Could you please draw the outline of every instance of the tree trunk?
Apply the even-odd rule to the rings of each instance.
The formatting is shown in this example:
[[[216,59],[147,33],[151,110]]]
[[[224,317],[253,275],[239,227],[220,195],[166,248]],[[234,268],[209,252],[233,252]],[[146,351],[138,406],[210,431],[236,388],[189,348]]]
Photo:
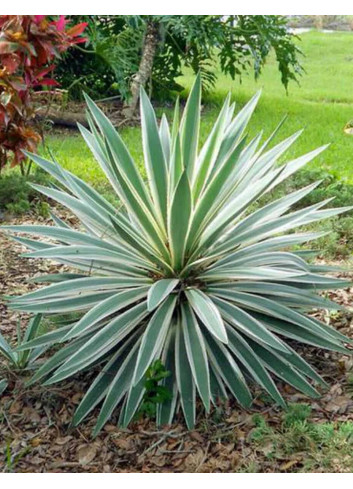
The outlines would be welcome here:
[[[128,105],[123,109],[124,116],[128,119],[132,119],[135,115],[139,99],[140,87],[144,87],[151,76],[153,67],[154,59],[158,44],[159,38],[159,22],[150,18],[147,23],[141,59],[138,72],[133,77],[131,85],[131,97]]]

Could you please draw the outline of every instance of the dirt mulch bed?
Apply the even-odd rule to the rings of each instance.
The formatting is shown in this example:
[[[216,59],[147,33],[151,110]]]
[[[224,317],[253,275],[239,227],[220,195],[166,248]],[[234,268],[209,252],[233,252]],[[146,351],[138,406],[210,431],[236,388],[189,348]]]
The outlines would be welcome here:
[[[269,462],[265,452],[251,442],[251,434],[254,429],[253,413],[261,413],[272,427],[281,426],[282,412],[269,404],[260,392],[255,392],[254,409],[248,412],[241,410],[232,402],[213,410],[210,415],[205,414],[200,405],[198,420],[195,431],[188,432],[182,420],[161,430],[150,420],[143,419],[131,425],[129,429],[121,429],[116,426],[117,416],[115,414],[96,439],[92,439],[91,434],[97,415],[97,409],[76,429],[69,427],[72,415],[89,384],[89,377],[82,374],[75,379],[48,387],[37,385],[31,388],[25,388],[26,377],[6,371],[6,364],[0,358],[0,371],[6,374],[10,380],[8,388],[0,399],[0,471],[29,472],[232,472],[248,470],[252,463],[262,472],[280,472],[300,470],[304,453],[294,461],[284,454]],[[324,352],[316,348],[297,346],[297,350],[322,374],[331,387],[320,400],[314,402],[279,382],[279,388],[288,402],[310,403],[312,410],[310,420],[319,423],[327,421],[353,421],[353,406],[351,386],[348,380],[353,364],[352,358],[344,355]],[[21,258],[22,246],[0,232],[0,294],[20,294],[37,287],[26,282],[27,278],[44,273],[52,273],[64,268],[50,262]],[[4,303],[0,302],[0,330],[7,338],[16,337],[16,325],[20,315],[7,309]],[[349,313],[330,316],[321,313],[321,319],[329,322],[343,333],[353,338],[353,316]],[[351,307],[353,288],[332,293],[330,298]],[[28,217],[10,220],[13,224],[46,222],[45,218]]]

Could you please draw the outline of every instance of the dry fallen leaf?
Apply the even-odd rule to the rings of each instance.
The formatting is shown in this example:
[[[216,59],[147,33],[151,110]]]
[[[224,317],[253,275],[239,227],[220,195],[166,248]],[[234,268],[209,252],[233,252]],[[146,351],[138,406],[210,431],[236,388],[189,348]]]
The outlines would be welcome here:
[[[41,444],[42,440],[39,438],[33,438],[30,442],[31,446],[33,447],[37,447]]]
[[[55,444],[60,446],[64,445],[70,441],[73,437],[69,435],[65,437],[60,437],[55,440]]]
[[[326,405],[326,410],[330,412],[337,413],[345,413],[350,405],[352,405],[353,403],[350,397],[343,395],[337,397],[331,401]]]
[[[77,450],[77,454],[78,460],[81,465],[86,465],[93,461],[96,455],[96,447],[93,445],[87,445],[82,447]]]
[[[295,459],[296,460],[292,460],[285,463],[280,466],[280,470],[285,471],[289,469],[298,463],[300,461]]]
[[[204,443],[204,439],[197,431],[193,431],[191,432],[190,433],[190,437],[194,440],[198,441],[200,443]]]

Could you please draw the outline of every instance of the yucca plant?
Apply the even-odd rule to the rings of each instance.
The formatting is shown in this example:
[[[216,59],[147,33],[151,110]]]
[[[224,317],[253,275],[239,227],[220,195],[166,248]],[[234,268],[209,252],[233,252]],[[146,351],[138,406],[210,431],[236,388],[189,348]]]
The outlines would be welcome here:
[[[10,367],[16,370],[35,369],[35,362],[40,355],[44,352],[46,348],[42,347],[35,348],[27,347],[28,342],[37,337],[39,332],[39,328],[41,323],[41,315],[38,314],[32,317],[28,323],[25,333],[22,336],[20,320],[17,322],[17,349],[11,346],[11,345],[0,332],[0,355],[4,357],[8,362]],[[17,351],[18,348],[23,346],[22,350]]]
[[[0,332],[0,357],[4,357],[7,362],[7,369],[14,371],[34,370],[36,367],[36,361],[44,352],[47,349],[48,345],[33,348],[25,346],[29,341],[33,340],[38,336],[41,323],[41,315],[37,314],[30,319],[23,336],[21,330],[21,324],[19,320],[17,323],[17,347],[24,346],[20,351],[19,351],[8,342]],[[0,380],[0,395],[4,392],[8,384],[7,380],[5,378]]]
[[[151,104],[143,89],[141,93],[141,117],[146,183],[142,177],[122,139],[98,107],[86,96],[90,130],[80,127],[81,134],[105,173],[119,200],[118,206],[111,205],[91,187],[56,163],[31,154],[32,160],[58,180],[58,186],[51,188],[33,185],[41,193],[65,206],[80,219],[82,227],[79,231],[53,215],[55,226],[7,226],[6,230],[43,236],[52,240],[47,242],[24,238],[15,238],[33,251],[23,256],[50,259],[73,267],[73,273],[45,275],[35,280],[51,285],[11,300],[10,306],[16,310],[53,316],[75,314],[70,323],[27,343],[23,348],[57,343],[63,346],[35,372],[32,382],[56,383],[89,368],[100,371],[76,411],[73,422],[76,426],[97,405],[102,402],[95,433],[101,429],[118,404],[122,404],[119,423],[125,426],[133,419],[144,395],[146,370],[159,359],[170,374],[159,382],[171,392],[170,399],[157,407],[157,424],[171,423],[176,411],[182,409],[188,428],[194,427],[197,398],[201,399],[206,411],[220,399],[232,394],[241,406],[249,407],[253,399],[248,385],[255,380],[281,407],[285,403],[274,381],[276,376],[310,397],[319,396],[314,384],[326,385],[321,377],[285,340],[289,339],[344,353],[348,352],[344,345],[349,340],[337,331],[307,314],[313,308],[341,309],[339,305],[320,295],[320,291],[347,286],[349,282],[325,276],[331,268],[306,262],[312,251],[289,251],[290,247],[311,241],[323,235],[319,232],[293,233],[293,229],[343,212],[349,208],[324,209],[327,200],[294,212],[289,209],[319,183],[312,184],[260,208],[254,208],[253,203],[322,152],[322,147],[285,164],[277,162],[299,135],[300,131],[279,144],[269,146],[276,132],[262,144],[262,134],[247,142],[244,133],[259,97],[257,93],[233,119],[234,107],[228,96],[206,141],[199,152],[200,80],[197,76],[181,119],[177,102],[171,130],[164,115],[159,125]]]

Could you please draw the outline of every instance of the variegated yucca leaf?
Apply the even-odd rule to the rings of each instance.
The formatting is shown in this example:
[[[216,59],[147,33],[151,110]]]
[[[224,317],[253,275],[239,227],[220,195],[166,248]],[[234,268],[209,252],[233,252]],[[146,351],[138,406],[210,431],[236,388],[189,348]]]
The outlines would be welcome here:
[[[189,429],[195,424],[197,398],[201,399],[206,410],[230,394],[244,407],[251,407],[252,397],[248,382],[255,381],[281,406],[286,405],[274,381],[279,378],[309,396],[319,396],[316,386],[326,384],[309,364],[295,352],[286,339],[340,352],[347,352],[345,345],[349,340],[334,329],[307,314],[314,308],[341,309],[319,292],[349,285],[346,281],[326,276],[328,269],[309,264],[307,251],[291,251],[325,233],[293,232],[296,228],[345,212],[349,208],[326,208],[327,201],[293,212],[292,206],[309,193],[319,182],[294,192],[260,208],[251,205],[319,154],[324,147],[283,164],[278,163],[299,133],[276,145],[271,144],[275,134],[261,144],[261,134],[248,142],[244,133],[259,97],[259,93],[233,118],[234,107],[227,98],[204,145],[199,149],[200,101],[200,80],[197,76],[182,117],[177,104],[171,129],[164,115],[159,126],[151,103],[142,89],[141,96],[141,119],[146,181],[141,176],[124,142],[100,109],[86,96],[90,130],[80,126],[82,135],[107,177],[117,196],[117,206],[112,205],[95,190],[56,163],[31,154],[34,162],[56,179],[57,185],[52,187],[34,186],[37,190],[70,210],[81,222],[81,228],[73,228],[53,215],[54,226],[4,226],[8,231],[35,235],[46,239],[14,238],[31,250],[25,256],[33,258],[47,258],[72,267],[72,272],[36,277],[35,282],[50,285],[9,301],[12,309],[49,316],[61,315],[68,320],[64,325],[26,343],[22,348],[56,345],[56,351],[36,372],[31,382],[56,383],[89,368],[99,372],[74,415],[74,425],[80,423],[95,406],[101,405],[96,431],[102,428],[117,406],[121,405],[120,422],[124,427],[132,420],[144,396],[146,370],[159,358],[170,374],[160,382],[172,393],[170,399],[157,407],[157,424],[171,423],[176,411],[182,410]]]

